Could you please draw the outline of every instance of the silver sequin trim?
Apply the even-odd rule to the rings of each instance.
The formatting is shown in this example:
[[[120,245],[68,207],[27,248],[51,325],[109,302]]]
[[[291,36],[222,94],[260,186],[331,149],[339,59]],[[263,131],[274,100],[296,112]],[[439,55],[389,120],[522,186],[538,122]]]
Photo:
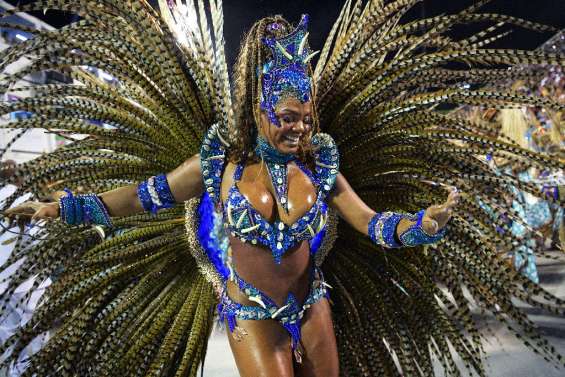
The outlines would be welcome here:
[[[197,209],[200,202],[200,198],[193,198],[185,202],[185,226],[189,251],[196,261],[197,266],[207,281],[212,283],[218,298],[220,297],[223,287],[223,282],[221,277],[213,265],[209,260],[204,250],[201,246],[197,236],[199,221],[198,213]]]
[[[328,208],[327,217],[326,229],[326,233],[322,244],[319,249],[316,253],[315,258],[315,262],[316,266],[320,267],[327,256],[333,247],[338,235],[337,232],[337,226],[339,221],[339,217],[336,211],[332,208]]]
[[[155,177],[151,177],[148,179],[147,188],[149,193],[154,204],[158,207],[162,206],[162,202],[160,201],[159,196],[154,186],[155,181]]]

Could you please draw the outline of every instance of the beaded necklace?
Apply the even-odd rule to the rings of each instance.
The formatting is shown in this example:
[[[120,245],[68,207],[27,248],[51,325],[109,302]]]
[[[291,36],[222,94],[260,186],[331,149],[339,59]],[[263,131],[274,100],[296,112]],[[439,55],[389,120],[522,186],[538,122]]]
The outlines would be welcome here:
[[[276,196],[283,209],[288,213],[288,194],[287,171],[287,167],[289,162],[296,160],[296,156],[292,154],[285,154],[279,151],[275,148],[266,140],[262,137],[258,135],[255,151],[256,155],[262,159],[265,163],[273,186],[275,190]]]

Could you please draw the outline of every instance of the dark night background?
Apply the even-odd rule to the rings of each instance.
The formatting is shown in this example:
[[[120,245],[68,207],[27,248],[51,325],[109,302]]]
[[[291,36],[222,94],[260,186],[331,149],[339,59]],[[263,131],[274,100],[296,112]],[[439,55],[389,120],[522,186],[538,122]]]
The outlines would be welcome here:
[[[315,50],[320,49],[345,0],[334,0],[328,1],[312,0],[298,1],[294,0],[278,1],[256,0],[224,0],[225,34],[228,64],[232,65],[235,59],[243,33],[258,19],[268,15],[281,14],[294,24],[299,21],[301,13],[307,13],[311,16],[310,31],[310,45]],[[565,28],[565,0],[494,0],[480,9],[484,12],[491,13],[501,13],[527,19],[561,28]],[[425,0],[418,4],[404,17],[407,20],[457,12],[470,5],[477,3],[477,0]],[[537,47],[552,35],[548,33],[538,33],[525,30],[515,27],[510,35],[497,42],[493,47],[506,48],[522,48],[529,49]],[[54,11],[47,11],[47,13],[39,12],[31,13],[35,16],[44,20],[54,26],[59,27],[79,18],[75,16]],[[463,36],[478,28],[471,26],[465,26],[452,31],[454,36]],[[13,5],[29,3],[33,0],[9,0]],[[156,4],[158,0],[149,0],[151,4]]]

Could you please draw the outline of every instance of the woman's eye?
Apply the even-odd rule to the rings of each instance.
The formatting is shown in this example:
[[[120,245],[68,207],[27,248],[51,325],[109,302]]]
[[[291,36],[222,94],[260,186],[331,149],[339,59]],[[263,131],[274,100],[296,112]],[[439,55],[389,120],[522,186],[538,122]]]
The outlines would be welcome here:
[[[294,121],[292,117],[288,116],[283,116],[282,118],[283,122],[288,123],[292,123]]]

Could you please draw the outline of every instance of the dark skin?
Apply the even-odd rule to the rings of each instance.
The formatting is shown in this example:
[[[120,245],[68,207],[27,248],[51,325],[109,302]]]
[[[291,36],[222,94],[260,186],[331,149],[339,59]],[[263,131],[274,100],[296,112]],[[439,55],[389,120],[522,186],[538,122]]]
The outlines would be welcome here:
[[[339,375],[338,355],[329,302],[324,298],[307,310],[302,321],[302,341],[303,353],[301,365],[294,362],[290,346],[290,336],[276,320],[238,321],[238,325],[248,334],[238,339],[228,331],[229,342],[241,376],[317,376],[330,377]],[[260,289],[281,306],[290,291],[301,301],[305,299],[309,291],[309,273],[311,266],[308,241],[304,241],[294,246],[284,254],[280,265],[275,264],[270,250],[232,238],[231,243],[234,268],[242,278]],[[288,165],[288,214],[284,211],[277,201],[266,167],[261,161],[246,164],[238,188],[258,212],[270,222],[279,219],[287,224],[292,224],[311,208],[316,199],[316,190],[309,178],[292,162]],[[289,98],[280,102],[276,110],[281,122],[280,128],[270,123],[266,115],[261,113],[259,132],[273,146],[283,153],[297,153],[298,147],[297,140],[311,132],[311,104]],[[333,191],[328,200],[328,204],[338,211],[342,219],[364,235],[368,234],[367,224],[375,212],[365,204],[353,190],[343,175],[339,174]],[[203,193],[199,156],[195,155],[166,176],[176,201],[182,202]],[[136,194],[136,185],[130,185],[100,194],[111,215],[122,216],[143,212]],[[428,207],[422,226],[432,235],[448,221],[453,207],[457,204],[459,194],[453,190],[444,204]],[[46,203],[29,202],[8,211],[14,213],[32,213],[34,219],[50,219],[58,217],[59,211],[58,203]],[[221,188],[223,201],[233,183],[234,164],[228,163],[225,170]],[[249,300],[233,283],[228,282],[228,295],[235,301],[247,305],[259,305]],[[397,235],[408,228],[413,222],[403,219],[397,227]]]

